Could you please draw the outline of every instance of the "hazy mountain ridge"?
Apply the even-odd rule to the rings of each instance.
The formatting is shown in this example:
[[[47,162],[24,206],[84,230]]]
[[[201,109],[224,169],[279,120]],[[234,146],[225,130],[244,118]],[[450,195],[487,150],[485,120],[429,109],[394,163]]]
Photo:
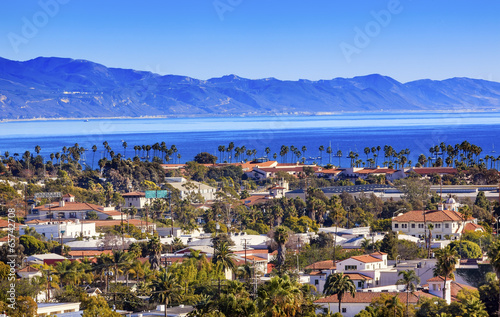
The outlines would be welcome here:
[[[454,78],[438,81],[424,79],[403,84],[389,77],[376,74],[351,78],[336,78],[329,80],[311,81],[307,80],[283,81],[271,78],[253,80],[231,75],[205,80],[200,80],[184,76],[172,75],[161,76],[150,72],[111,68],[88,61],[65,58],[40,58],[19,62],[0,58],[0,95],[1,119],[117,117],[215,115],[240,115],[290,113],[323,113],[345,111],[464,110],[481,110],[500,109],[500,83],[467,78]]]

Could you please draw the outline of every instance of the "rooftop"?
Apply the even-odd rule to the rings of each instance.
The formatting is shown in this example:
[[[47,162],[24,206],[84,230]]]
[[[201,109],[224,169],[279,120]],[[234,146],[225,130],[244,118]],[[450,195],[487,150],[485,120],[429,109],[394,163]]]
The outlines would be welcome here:
[[[426,211],[418,210],[413,210],[398,216],[392,219],[394,223],[395,222],[433,222],[456,221],[463,221],[462,215],[459,212],[450,210],[424,210]],[[425,217],[423,216],[425,211]]]

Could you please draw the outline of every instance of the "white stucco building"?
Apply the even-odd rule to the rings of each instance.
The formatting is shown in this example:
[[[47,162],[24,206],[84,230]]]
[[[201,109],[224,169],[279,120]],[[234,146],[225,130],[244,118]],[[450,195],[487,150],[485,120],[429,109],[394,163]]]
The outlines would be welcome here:
[[[59,239],[61,238],[60,234],[62,233],[62,239],[70,239],[79,237],[83,234],[83,237],[91,237],[97,235],[95,223],[82,223],[78,218],[73,221],[59,221],[55,220],[37,224],[24,225],[20,227],[20,235],[23,235],[27,227],[33,228],[38,233],[42,235],[48,239]]]
[[[453,198],[449,198],[445,204],[440,204],[438,210],[414,210],[397,216],[392,218],[392,231],[398,232],[415,237],[424,238],[429,234],[429,225],[432,224],[432,238],[438,240],[444,239],[449,240],[459,239],[461,235],[464,231],[484,231],[483,227],[477,224],[477,219],[470,217],[466,220],[458,210],[458,205]]]

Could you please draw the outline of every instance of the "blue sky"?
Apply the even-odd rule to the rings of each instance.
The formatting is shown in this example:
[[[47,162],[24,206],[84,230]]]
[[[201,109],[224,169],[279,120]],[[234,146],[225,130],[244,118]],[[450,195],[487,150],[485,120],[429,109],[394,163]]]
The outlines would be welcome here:
[[[319,0],[315,1],[223,0],[133,1],[119,0],[42,0],[38,1],[2,1],[0,13],[0,57],[16,60],[26,60],[41,56],[54,56],[86,59],[112,67],[129,68],[152,71],[162,74],[177,74],[203,79],[233,74],[248,78],[274,77],[285,80],[308,79],[312,80],[359,76],[374,73],[390,76],[403,82],[424,78],[439,79],[454,77],[468,77],[500,81],[500,18],[500,1],[455,1],[377,0],[351,1]]]

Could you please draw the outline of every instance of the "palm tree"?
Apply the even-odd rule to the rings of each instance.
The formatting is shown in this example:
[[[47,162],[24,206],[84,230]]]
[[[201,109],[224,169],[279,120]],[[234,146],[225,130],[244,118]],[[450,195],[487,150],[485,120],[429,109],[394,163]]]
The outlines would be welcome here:
[[[115,280],[115,284],[117,284],[117,279],[119,272],[123,272],[124,271],[130,266],[132,261],[131,254],[123,251],[116,251],[114,250],[110,258],[112,266],[113,266],[114,270]],[[128,273],[127,275],[127,287],[128,285]]]
[[[400,303],[399,298],[397,295],[395,295],[385,301],[385,304],[388,309],[394,311],[394,317],[398,317],[398,312],[402,317],[404,309],[404,308],[402,304]]]
[[[341,150],[340,149],[336,152],[336,156],[337,156],[339,160],[339,164],[338,167],[340,167],[341,163],[341,159],[343,154]]]
[[[122,145],[124,149],[124,153],[123,155],[125,158],[126,154],[126,149],[128,145],[126,141],[125,140],[122,144]]]
[[[93,154],[92,163],[92,170],[94,165],[95,152],[97,151],[97,147],[98,146],[94,145],[92,147]],[[57,156],[57,153],[56,154]]]
[[[406,314],[408,317],[409,315],[409,292],[413,293],[414,292],[416,288],[416,284],[420,283],[420,279],[416,274],[414,270],[408,270],[404,271],[400,271],[397,276],[403,276],[395,283],[398,285],[405,285],[405,289],[407,293]]]
[[[268,147],[265,148],[266,158],[268,158],[269,154],[271,151],[272,150]]]
[[[235,255],[231,251],[229,245],[227,241],[223,241],[217,244],[214,250],[213,263],[217,264],[224,275],[227,269],[234,271],[236,268],[235,259]],[[221,287],[221,279],[219,273],[218,282],[218,291],[220,297]]]
[[[335,295],[336,293],[339,303],[339,313],[341,313],[341,304],[343,296],[347,293],[351,294],[352,297],[355,297],[356,291],[355,285],[348,275],[344,275],[343,273],[334,273],[329,275],[325,283],[323,293],[326,295]]]
[[[162,246],[159,237],[156,235],[151,238],[151,239],[148,244],[149,256],[149,261],[151,265],[151,269],[154,270],[158,271],[160,268],[161,254]]]
[[[152,286],[154,290],[151,297],[152,300],[165,304],[164,316],[167,317],[167,307],[169,302],[177,301],[181,298],[182,288],[179,282],[173,273],[164,271],[153,281]]]
[[[263,316],[274,316],[278,317],[295,316],[299,315],[300,309],[304,302],[304,294],[298,283],[290,279],[288,275],[284,275],[283,277],[274,277],[259,290],[259,296],[257,303],[259,310],[263,312]]]
[[[446,297],[446,284],[448,277],[454,279],[454,274],[455,266],[458,260],[458,254],[455,248],[450,248],[452,247],[448,246],[447,247],[436,251],[437,262],[434,269],[434,276],[442,276],[444,279],[443,295],[443,299],[447,298]]]
[[[282,269],[285,262],[286,244],[289,238],[289,233],[287,228],[283,226],[279,226],[275,228],[274,235],[273,237],[275,242],[277,243],[278,247],[277,263],[279,274],[280,276],[282,273]]]
[[[324,146],[322,145],[319,146],[320,158],[320,163],[322,166],[322,153],[324,150]]]
[[[432,233],[433,228],[434,230],[434,226],[432,223],[428,225],[429,234],[428,239],[428,258],[432,257],[431,256],[431,249]]]

